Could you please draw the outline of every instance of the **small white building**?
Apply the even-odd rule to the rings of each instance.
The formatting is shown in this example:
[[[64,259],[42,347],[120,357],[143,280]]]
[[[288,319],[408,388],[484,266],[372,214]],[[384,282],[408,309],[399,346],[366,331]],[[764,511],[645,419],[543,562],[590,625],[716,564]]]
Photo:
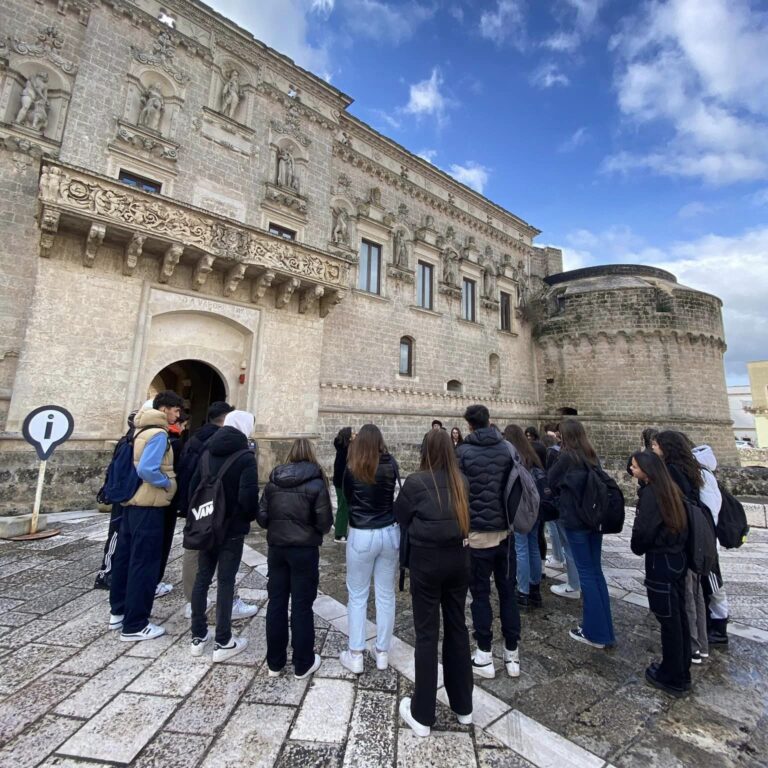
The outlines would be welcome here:
[[[747,385],[728,386],[728,397],[731,417],[733,421],[733,427],[734,437],[738,440],[748,440],[757,447],[757,434],[754,415],[748,411],[752,404],[751,386]]]

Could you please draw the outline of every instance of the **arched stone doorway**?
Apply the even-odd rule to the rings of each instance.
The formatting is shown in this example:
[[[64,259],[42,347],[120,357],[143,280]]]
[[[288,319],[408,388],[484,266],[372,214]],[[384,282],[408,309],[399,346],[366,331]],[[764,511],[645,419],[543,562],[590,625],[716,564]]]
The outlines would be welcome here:
[[[199,360],[188,359],[175,362],[162,369],[152,380],[147,393],[149,399],[160,391],[173,390],[185,400],[185,407],[189,414],[189,431],[192,432],[205,423],[208,408],[211,403],[227,399],[226,386],[220,374],[209,365]]]

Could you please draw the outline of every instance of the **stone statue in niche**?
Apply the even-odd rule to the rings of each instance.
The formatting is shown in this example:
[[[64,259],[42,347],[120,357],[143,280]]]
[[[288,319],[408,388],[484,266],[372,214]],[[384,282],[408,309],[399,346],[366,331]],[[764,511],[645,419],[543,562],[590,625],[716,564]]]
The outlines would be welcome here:
[[[408,248],[406,240],[406,233],[402,230],[397,230],[394,235],[393,252],[393,259],[395,266],[404,269],[408,269],[409,265]]]
[[[450,250],[446,250],[442,253],[443,271],[443,280],[445,284],[456,289],[458,286],[458,275],[457,264],[458,258],[454,252]]]
[[[349,245],[349,233],[348,228],[349,216],[347,212],[344,208],[334,210],[335,220],[332,232],[332,242],[343,245]]]
[[[381,191],[379,187],[372,187],[369,191],[369,198],[368,202],[375,205],[380,206],[381,204]]]
[[[48,73],[39,71],[27,80],[21,96],[21,105],[16,117],[15,123],[29,126],[34,130],[43,132],[48,122],[48,111],[50,106],[47,93]]]
[[[483,289],[485,298],[492,300],[496,300],[497,274],[495,264],[491,260],[486,260],[483,275]]]
[[[155,85],[150,85],[142,97],[142,108],[139,115],[138,124],[151,130],[155,131],[159,131],[162,114],[165,108],[164,98],[159,88]]]
[[[240,89],[240,72],[236,69],[231,69],[229,76],[223,87],[221,97],[221,113],[230,119],[234,119],[239,105],[242,98],[242,93]]]
[[[277,185],[299,192],[298,178],[295,172],[295,165],[293,155],[286,149],[281,149],[278,154],[277,169]]]

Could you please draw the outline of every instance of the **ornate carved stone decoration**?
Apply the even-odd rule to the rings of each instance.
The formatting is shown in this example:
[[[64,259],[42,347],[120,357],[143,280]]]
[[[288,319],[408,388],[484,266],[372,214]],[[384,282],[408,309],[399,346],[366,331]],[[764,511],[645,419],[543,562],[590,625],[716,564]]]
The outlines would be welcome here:
[[[141,98],[142,107],[138,119],[138,125],[159,132],[160,128],[160,121],[165,108],[165,101],[162,93],[156,85],[150,85]]]
[[[143,247],[146,237],[139,233],[134,233],[126,245],[124,250],[123,267],[123,274],[127,276],[132,275],[137,265],[142,253]]]
[[[267,185],[265,195],[267,199],[286,207],[294,210],[303,215],[307,213],[307,201],[302,197],[292,190],[279,188],[271,185]]]
[[[340,290],[332,290],[330,291],[326,291],[320,303],[319,314],[321,318],[325,318],[333,308],[342,302],[347,292]]]
[[[297,243],[290,243],[243,226],[238,226],[171,201],[137,191],[115,182],[68,169],[58,174],[52,171],[57,166],[47,165],[42,169],[45,182],[41,182],[41,198],[45,194],[45,206],[87,219],[95,218],[113,223],[124,230],[135,231],[175,242],[166,253],[161,283],[168,281],[185,246],[216,256],[295,275],[307,280],[346,287],[350,263],[336,257],[327,257]]]
[[[371,205],[381,206],[381,189],[378,187],[373,187],[369,189],[368,203],[373,204]]]
[[[338,178],[337,186],[341,189],[349,189],[351,186],[351,181],[349,177],[345,174],[341,173]]]
[[[275,299],[275,305],[277,309],[283,309],[289,304],[292,296],[295,291],[300,285],[300,281],[296,278],[292,277],[278,287]]]
[[[398,217],[401,221],[405,221],[407,219],[409,211],[408,206],[404,203],[400,203],[398,207],[398,211],[397,213]]]
[[[394,264],[390,264],[387,268],[387,274],[394,279],[400,281],[411,284],[415,282],[415,275],[414,271],[406,268],[401,268]]]
[[[292,153],[286,149],[282,149],[278,152],[277,161],[277,168],[276,183],[281,187],[295,191],[297,194],[299,191],[299,180],[295,168],[295,162]]]
[[[302,146],[307,147],[311,144],[311,140],[301,129],[299,117],[299,109],[291,104],[287,110],[284,121],[273,119],[270,124],[273,130],[278,133],[291,136],[297,140]]]
[[[178,68],[175,59],[175,45],[170,34],[165,30],[161,30],[152,46],[152,50],[148,52],[141,51],[135,46],[131,46],[132,55],[139,62],[146,65],[156,66],[162,69],[181,85],[187,84],[192,79]]]
[[[266,292],[271,285],[275,278],[275,272],[268,270],[261,274],[258,278],[252,281],[251,300],[252,302],[256,303],[263,299]]]
[[[455,197],[453,193],[449,192],[448,195],[448,204],[452,206],[455,205]]]
[[[150,135],[146,135],[125,125],[120,124],[116,135],[117,139],[131,145],[136,148],[160,157],[162,159],[175,163],[178,159],[178,145],[173,142]]]
[[[27,79],[21,95],[21,104],[14,121],[20,125],[29,127],[33,130],[43,133],[48,123],[48,115],[50,107],[47,84],[49,79],[47,72],[38,72]]]
[[[92,223],[88,234],[86,240],[83,256],[83,265],[86,267],[92,267],[95,261],[98,249],[103,242],[106,232],[106,226],[102,224]]]
[[[400,269],[409,269],[409,257],[406,231],[398,229],[395,233],[393,239],[393,264]]]
[[[300,314],[305,314],[313,309],[325,293],[323,286],[316,285],[306,288],[301,292],[299,300],[299,306],[298,310]]]
[[[40,226],[43,231],[48,232],[54,232],[58,231],[60,219],[60,212],[54,209],[44,207],[41,212]]]
[[[179,243],[173,243],[167,248],[162,261],[159,278],[158,279],[160,283],[167,283],[172,276],[184,251],[184,246]]]
[[[333,210],[333,217],[332,242],[335,244],[349,246],[349,216],[347,211],[342,207]]]
[[[409,178],[409,172],[407,167],[402,165],[401,166],[400,175],[401,179],[406,180],[406,182]]]
[[[209,275],[212,271],[215,260],[215,256],[208,254],[203,254],[198,260],[192,275],[192,286],[193,290],[200,290],[207,280]]]
[[[246,265],[242,263],[238,263],[230,267],[225,276],[223,292],[226,297],[230,297],[234,295],[239,285],[245,277]]]
[[[55,166],[44,166],[41,175],[39,183],[39,192],[41,201],[55,201],[58,197],[60,185],[62,181],[65,177],[61,169]]]
[[[35,43],[28,43],[14,38],[12,44],[13,49],[21,55],[37,57],[46,59],[68,74],[73,74],[77,69],[77,65],[61,56],[58,51],[63,47],[63,40],[54,24],[40,29]]]
[[[235,119],[238,107],[242,99],[242,92],[240,88],[240,72],[236,69],[232,69],[229,73],[228,78],[222,89],[221,97],[220,112],[230,119]]]
[[[441,254],[441,258],[443,267],[443,282],[450,288],[458,288],[458,266],[459,258],[455,251],[446,248]]]

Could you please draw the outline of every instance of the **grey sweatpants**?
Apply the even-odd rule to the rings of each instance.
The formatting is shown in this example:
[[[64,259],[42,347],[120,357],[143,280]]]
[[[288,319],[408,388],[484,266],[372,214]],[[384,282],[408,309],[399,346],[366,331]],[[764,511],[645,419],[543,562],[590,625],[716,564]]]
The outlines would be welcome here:
[[[700,576],[689,570],[686,579],[686,593],[685,600],[691,639],[691,650],[705,654],[709,653],[707,627],[707,611]]]

